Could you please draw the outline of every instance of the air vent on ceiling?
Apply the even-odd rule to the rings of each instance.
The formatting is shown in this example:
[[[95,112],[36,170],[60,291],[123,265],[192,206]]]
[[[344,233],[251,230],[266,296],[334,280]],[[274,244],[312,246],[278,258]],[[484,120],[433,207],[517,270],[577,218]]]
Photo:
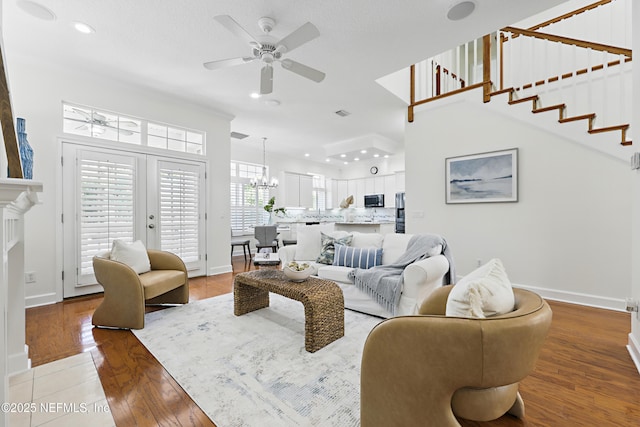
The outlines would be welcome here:
[[[335,112],[335,114],[341,117],[345,117],[351,114],[351,113],[345,110],[339,110]]]
[[[239,139],[243,139],[249,136],[249,135],[237,132],[231,132],[231,138]]]

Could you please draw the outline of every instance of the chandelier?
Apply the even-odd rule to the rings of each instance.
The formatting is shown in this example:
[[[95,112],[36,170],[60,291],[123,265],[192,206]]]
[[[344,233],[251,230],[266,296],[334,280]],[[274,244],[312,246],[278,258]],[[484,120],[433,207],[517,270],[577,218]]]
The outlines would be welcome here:
[[[263,157],[262,176],[259,178],[251,178],[250,185],[254,188],[264,188],[262,189],[277,188],[278,186],[278,180],[274,177],[269,181],[266,170],[267,170],[266,165],[266,150],[265,143],[267,138],[263,136]]]

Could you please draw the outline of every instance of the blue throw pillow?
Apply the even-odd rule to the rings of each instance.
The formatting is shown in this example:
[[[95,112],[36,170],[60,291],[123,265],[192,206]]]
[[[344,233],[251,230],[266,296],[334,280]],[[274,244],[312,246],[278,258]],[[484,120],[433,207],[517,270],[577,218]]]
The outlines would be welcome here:
[[[333,265],[367,269],[379,265],[381,265],[383,248],[367,247],[359,248],[336,244]]]

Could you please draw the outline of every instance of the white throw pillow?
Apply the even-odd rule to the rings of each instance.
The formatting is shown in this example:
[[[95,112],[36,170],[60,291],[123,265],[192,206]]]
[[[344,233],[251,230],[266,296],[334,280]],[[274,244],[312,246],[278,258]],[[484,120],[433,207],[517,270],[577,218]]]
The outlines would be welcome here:
[[[306,225],[299,224],[297,228],[296,237],[297,241],[294,260],[298,261],[301,260],[303,261],[316,260],[320,254],[322,249],[320,232],[322,232],[333,237],[338,237],[333,235],[335,224],[333,223],[326,223],[328,224]]]
[[[383,244],[384,236],[378,233],[373,233],[353,232],[353,240],[350,246],[357,247],[369,247],[382,248]]]
[[[507,313],[513,311],[515,303],[514,295],[512,287],[503,265],[499,259],[493,259],[467,275],[456,284],[455,284],[448,297],[446,307],[446,316],[483,318]]]
[[[138,274],[142,274],[151,270],[150,261],[144,244],[139,239],[131,244],[119,239],[113,241],[110,259],[121,262],[129,266]]]

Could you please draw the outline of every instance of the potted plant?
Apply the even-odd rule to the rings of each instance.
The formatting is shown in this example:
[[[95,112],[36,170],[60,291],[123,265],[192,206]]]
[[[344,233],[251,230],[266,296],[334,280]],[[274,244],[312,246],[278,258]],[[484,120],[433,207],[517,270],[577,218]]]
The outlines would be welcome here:
[[[286,215],[286,208],[284,207],[274,208],[275,202],[275,196],[274,196],[269,199],[269,200],[267,204],[263,207],[265,211],[269,212],[270,216],[270,221],[268,222],[272,223],[273,221],[273,215],[279,216],[280,217],[284,216],[285,213]]]

